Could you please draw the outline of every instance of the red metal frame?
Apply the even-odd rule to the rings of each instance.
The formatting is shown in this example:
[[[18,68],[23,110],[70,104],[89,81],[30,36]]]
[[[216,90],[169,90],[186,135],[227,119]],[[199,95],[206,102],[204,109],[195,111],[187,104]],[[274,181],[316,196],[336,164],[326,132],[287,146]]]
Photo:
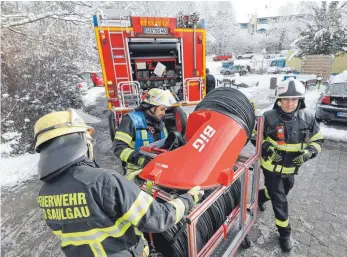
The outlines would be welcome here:
[[[202,257],[209,256],[218,246],[225,236],[225,232],[228,233],[238,219],[240,223],[239,225],[240,229],[223,255],[223,257],[233,256],[255,222],[258,210],[257,206],[260,175],[260,164],[264,117],[260,116],[257,120],[258,124],[258,132],[256,140],[256,150],[254,155],[247,159],[240,157],[234,166],[235,166],[236,170],[235,169],[232,183],[228,186],[221,185],[206,199],[189,214],[187,218],[188,245],[189,253],[189,257]],[[227,219],[228,222],[220,227],[201,250],[200,252],[197,252],[196,237],[196,225],[199,218],[226,190],[230,186],[239,178],[241,179],[241,196],[240,203],[229,215]],[[152,189],[152,194],[167,201],[172,199],[171,195],[161,190],[154,186]],[[252,172],[253,176],[252,183],[251,202],[248,206],[248,185],[249,179],[248,172]],[[141,188],[142,190],[146,191],[146,182]]]

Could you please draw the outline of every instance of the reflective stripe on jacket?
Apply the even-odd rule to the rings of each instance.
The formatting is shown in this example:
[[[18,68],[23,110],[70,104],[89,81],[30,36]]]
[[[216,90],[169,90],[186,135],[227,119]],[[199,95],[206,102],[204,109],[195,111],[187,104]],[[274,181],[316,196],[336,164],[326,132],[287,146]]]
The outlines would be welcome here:
[[[116,156],[120,158],[126,165],[128,174],[140,169],[138,165],[138,161],[141,155],[137,150],[142,146],[167,137],[167,131],[163,122],[163,130],[158,132],[153,135],[148,129],[148,124],[147,124],[144,112],[140,111],[132,111],[123,117],[122,121],[115,135],[115,139],[113,143],[113,150]]]
[[[39,192],[38,203],[47,224],[61,240],[61,247],[67,257],[82,256],[86,257],[93,256],[118,256],[141,256],[145,243],[142,232],[148,232],[161,233],[174,225],[193,207],[193,200],[190,195],[185,194],[169,202],[159,204],[148,194],[140,190],[138,186],[118,174],[114,174],[109,170],[82,165],[80,166],[72,166],[54,180],[44,184]]]

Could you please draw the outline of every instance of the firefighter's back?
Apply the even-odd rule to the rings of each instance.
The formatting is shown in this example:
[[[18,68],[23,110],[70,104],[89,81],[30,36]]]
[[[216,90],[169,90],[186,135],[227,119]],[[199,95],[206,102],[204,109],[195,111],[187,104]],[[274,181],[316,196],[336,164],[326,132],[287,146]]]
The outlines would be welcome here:
[[[38,199],[38,203],[43,213],[44,218],[47,224],[53,231],[53,233],[61,238],[62,249],[66,256],[132,256],[131,251],[137,256],[141,255],[144,246],[142,241],[136,234],[131,224],[122,218],[120,207],[121,203],[117,202],[116,191],[111,196],[111,191],[107,189],[110,183],[114,184],[117,183],[117,177],[107,170],[89,166],[83,163],[79,166],[73,166],[64,171],[61,175],[45,183],[41,188]],[[121,187],[121,185],[112,185],[117,186]]]

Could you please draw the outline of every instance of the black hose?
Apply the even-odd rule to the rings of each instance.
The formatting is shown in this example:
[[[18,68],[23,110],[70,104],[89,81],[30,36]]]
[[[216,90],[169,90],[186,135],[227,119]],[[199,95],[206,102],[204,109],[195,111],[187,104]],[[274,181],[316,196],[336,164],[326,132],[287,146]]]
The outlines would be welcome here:
[[[247,143],[251,135],[255,125],[255,116],[253,107],[251,103],[245,95],[240,91],[236,89],[232,88],[221,87],[215,89],[208,93],[206,97],[196,106],[195,111],[200,110],[209,110],[218,112],[224,114],[228,116],[237,122],[246,130],[248,137]]]
[[[199,252],[213,235],[220,227],[225,222],[226,218],[231,212],[240,202],[241,184],[239,179],[233,185],[228,188],[224,194],[219,197],[217,201],[214,202],[208,210],[201,215],[197,222],[196,231],[197,251]],[[164,257],[188,257],[188,246],[186,222],[182,220],[172,228],[162,233],[153,234],[153,238],[156,250],[158,252],[162,253]],[[206,190],[204,195],[201,201],[204,201],[215,190]],[[185,192],[174,191],[175,193],[180,194]],[[147,234],[146,237],[148,239]]]

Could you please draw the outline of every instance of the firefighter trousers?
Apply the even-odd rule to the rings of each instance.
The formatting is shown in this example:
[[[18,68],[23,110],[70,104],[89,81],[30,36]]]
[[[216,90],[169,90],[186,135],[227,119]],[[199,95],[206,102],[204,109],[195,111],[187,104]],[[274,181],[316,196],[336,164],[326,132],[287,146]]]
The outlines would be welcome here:
[[[287,195],[294,185],[294,174],[285,175],[263,169],[263,171],[265,182],[265,189],[259,190],[259,196],[258,200],[260,204],[265,202],[271,200],[275,217],[275,223],[279,231],[280,237],[289,237],[291,232],[291,228],[289,222],[288,206]]]

